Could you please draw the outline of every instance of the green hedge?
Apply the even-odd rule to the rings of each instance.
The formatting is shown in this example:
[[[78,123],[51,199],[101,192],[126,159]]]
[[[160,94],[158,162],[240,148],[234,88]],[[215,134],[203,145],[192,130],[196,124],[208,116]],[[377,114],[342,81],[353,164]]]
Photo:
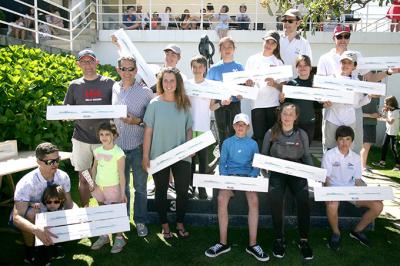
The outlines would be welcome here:
[[[36,48],[27,48],[24,46],[8,46],[0,49],[0,141],[13,139],[17,139],[19,150],[33,150],[40,142],[49,141],[57,145],[62,149],[66,150],[70,150],[71,146],[70,139],[72,134],[73,126],[72,122],[52,121],[46,121],[46,105],[61,105],[69,84],[72,80],[81,77],[82,73],[76,65],[75,59],[72,55],[60,54],[57,55],[48,53]],[[111,77],[115,79],[118,75],[112,66],[99,66],[99,73],[103,75]]]

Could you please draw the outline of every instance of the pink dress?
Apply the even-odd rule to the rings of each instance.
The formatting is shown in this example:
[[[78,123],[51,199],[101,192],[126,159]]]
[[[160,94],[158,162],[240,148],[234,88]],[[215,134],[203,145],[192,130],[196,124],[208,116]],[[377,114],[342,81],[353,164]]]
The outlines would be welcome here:
[[[400,20],[400,0],[393,0],[392,3],[392,4],[388,10],[386,17],[393,20]]]

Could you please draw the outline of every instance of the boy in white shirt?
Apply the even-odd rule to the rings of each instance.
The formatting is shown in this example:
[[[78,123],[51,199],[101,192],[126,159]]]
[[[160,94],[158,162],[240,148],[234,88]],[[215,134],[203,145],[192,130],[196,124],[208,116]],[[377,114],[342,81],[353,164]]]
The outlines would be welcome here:
[[[351,150],[351,146],[354,138],[354,132],[352,128],[348,126],[340,126],[336,131],[336,138],[337,146],[324,154],[321,167],[327,169],[327,177],[325,182],[325,186],[364,186],[366,185],[362,179],[360,156]],[[383,205],[382,201],[357,201],[352,202],[355,206],[368,208],[357,225],[350,233],[350,237],[355,239],[365,246],[370,247],[371,245],[368,239],[362,231],[379,216],[383,209]],[[328,243],[328,246],[335,251],[339,250],[341,237],[338,222],[338,215],[339,201],[328,201],[326,204],[326,209],[328,221],[332,230],[332,235]]]

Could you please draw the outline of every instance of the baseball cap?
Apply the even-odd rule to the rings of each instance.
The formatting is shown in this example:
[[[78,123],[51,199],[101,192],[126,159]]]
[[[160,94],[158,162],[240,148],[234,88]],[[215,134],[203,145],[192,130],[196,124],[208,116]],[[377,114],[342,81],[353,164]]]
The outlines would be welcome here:
[[[280,36],[278,32],[274,30],[270,30],[269,32],[268,30],[262,38],[264,40],[269,40],[269,39],[273,40],[277,43],[279,43]]]
[[[175,44],[170,44],[166,46],[163,51],[165,52],[166,51],[170,50],[175,53],[177,54],[181,54],[181,50],[180,47]]]
[[[78,62],[82,57],[86,56],[89,56],[93,58],[94,59],[96,59],[96,56],[94,52],[90,49],[86,49],[82,50],[78,53],[77,58]]]
[[[300,11],[297,9],[291,9],[287,10],[284,14],[283,17],[287,16],[290,17],[295,17],[299,20],[300,20],[302,16],[301,15]]]
[[[251,124],[250,123],[250,120],[248,116],[249,115],[247,115],[243,113],[238,113],[240,114],[237,114],[234,118],[233,124],[236,124],[238,122],[242,122],[246,124],[247,125]]]
[[[343,52],[340,58],[340,61],[344,60],[342,59],[347,59],[353,62],[357,62],[357,56],[356,52],[352,51],[347,51]]]
[[[346,33],[350,33],[350,27],[347,25],[337,25],[334,29],[334,36],[341,35],[339,34]]]

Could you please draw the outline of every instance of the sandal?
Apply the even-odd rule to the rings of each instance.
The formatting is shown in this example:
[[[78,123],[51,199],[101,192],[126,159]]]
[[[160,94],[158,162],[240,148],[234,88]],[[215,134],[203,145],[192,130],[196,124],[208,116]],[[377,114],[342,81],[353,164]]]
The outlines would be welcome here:
[[[179,238],[184,239],[189,237],[190,235],[188,231],[187,232],[184,228],[178,229],[180,228],[176,228],[177,230],[178,239]]]
[[[171,232],[167,232],[163,231],[162,234],[163,234],[163,238],[166,239],[172,239],[173,237],[172,233]]]

